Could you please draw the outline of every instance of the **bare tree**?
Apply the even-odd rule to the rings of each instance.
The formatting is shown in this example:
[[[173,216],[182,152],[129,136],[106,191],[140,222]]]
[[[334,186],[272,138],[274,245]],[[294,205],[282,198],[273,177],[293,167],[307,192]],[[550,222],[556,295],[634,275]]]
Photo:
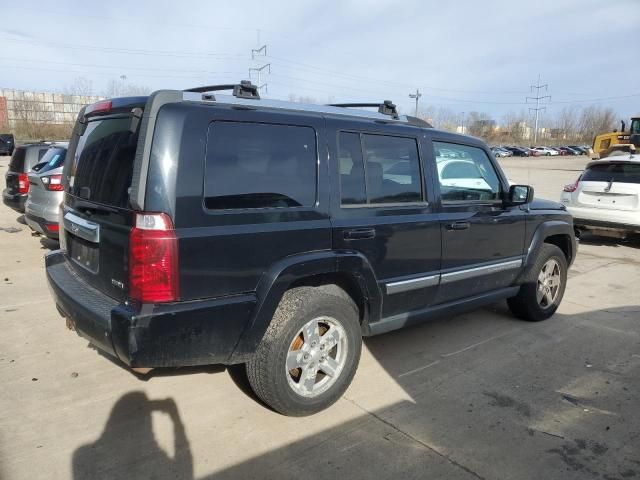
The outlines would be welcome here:
[[[113,79],[108,82],[106,91],[105,92],[105,96],[110,97],[133,96],[138,96],[147,95],[151,92],[151,88],[147,86],[135,84],[126,81],[126,77],[123,76],[119,79]]]
[[[601,107],[592,105],[583,109],[579,121],[580,137],[583,142],[589,142],[598,134],[612,131],[616,125],[616,120],[617,116],[615,112],[612,108]]]
[[[85,77],[76,77],[73,82],[73,83],[65,87],[63,91],[65,95],[80,96],[91,96],[93,91],[93,82]]]

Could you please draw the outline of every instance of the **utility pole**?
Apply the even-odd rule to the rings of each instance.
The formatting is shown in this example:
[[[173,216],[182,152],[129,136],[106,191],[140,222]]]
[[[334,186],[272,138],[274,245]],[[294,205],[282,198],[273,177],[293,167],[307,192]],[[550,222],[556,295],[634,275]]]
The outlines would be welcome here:
[[[551,99],[550,95],[542,96],[540,94],[540,90],[543,89],[548,92],[548,84],[540,85],[540,75],[538,75],[538,80],[536,85],[531,85],[531,93],[535,88],[536,97],[526,97],[527,104],[529,100],[535,100],[536,104],[536,108],[530,107],[529,110],[531,111],[535,111],[534,143],[534,147],[537,143],[538,128],[539,116],[539,112],[546,110],[546,107],[540,107],[540,100]]]
[[[465,113],[466,112],[462,111],[462,120],[461,127],[462,129],[461,134],[465,134],[466,133],[465,130],[466,130],[465,125]]]
[[[258,90],[264,88],[267,93],[267,84],[261,84],[261,74],[264,69],[267,69],[268,73],[271,73],[270,66],[270,62],[259,67],[249,68],[249,76],[251,79],[251,72],[257,72],[257,86]],[[266,44],[256,49],[252,49],[251,54],[252,56],[252,60],[255,60],[257,56],[267,57],[267,46]],[[259,38],[259,29],[258,31],[258,40]]]
[[[413,99],[415,99],[415,117],[418,117],[418,105],[419,99],[422,95],[419,91],[419,89],[416,89],[416,93],[414,94],[409,94],[409,97]]]

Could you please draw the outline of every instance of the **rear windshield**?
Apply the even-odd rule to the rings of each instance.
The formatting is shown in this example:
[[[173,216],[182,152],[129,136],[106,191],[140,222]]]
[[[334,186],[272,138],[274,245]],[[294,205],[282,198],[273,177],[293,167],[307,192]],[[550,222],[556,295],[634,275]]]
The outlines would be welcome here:
[[[640,183],[640,164],[626,163],[609,163],[607,164],[595,165],[587,169],[582,176],[581,181],[599,181],[625,183]]]
[[[128,191],[131,181],[138,134],[130,132],[131,116],[122,116],[90,121],[84,133],[80,138],[76,151],[69,181],[70,193],[87,200],[111,206],[129,208],[129,198]]]
[[[48,149],[39,162],[42,164],[42,167],[38,169],[38,172],[41,173],[55,169],[63,166],[67,151],[67,148],[61,148],[57,147]]]
[[[9,144],[13,143],[14,139],[15,138],[11,135],[5,134],[0,134],[0,142]]]

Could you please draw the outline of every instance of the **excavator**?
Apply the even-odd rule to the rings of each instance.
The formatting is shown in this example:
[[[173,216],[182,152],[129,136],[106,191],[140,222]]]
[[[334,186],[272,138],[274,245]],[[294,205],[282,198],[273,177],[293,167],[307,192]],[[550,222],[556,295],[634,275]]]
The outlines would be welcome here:
[[[600,134],[595,137],[593,143],[593,151],[595,156],[601,158],[609,153],[613,151],[640,151],[640,114],[631,118],[630,126],[628,131],[625,130],[625,122],[621,120],[621,130]]]

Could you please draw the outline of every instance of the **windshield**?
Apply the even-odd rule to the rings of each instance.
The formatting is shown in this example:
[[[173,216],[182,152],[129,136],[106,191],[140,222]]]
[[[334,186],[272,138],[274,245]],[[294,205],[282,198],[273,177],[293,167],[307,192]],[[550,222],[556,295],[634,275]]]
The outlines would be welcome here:
[[[37,170],[40,174],[41,173],[55,169],[63,166],[67,151],[67,149],[62,147],[49,148],[42,158],[39,164],[43,165]]]
[[[633,134],[640,134],[640,118],[636,119],[633,119],[630,128],[630,133]]]
[[[131,116],[121,116],[90,121],[79,141],[75,154],[69,181],[69,193],[91,201],[117,207],[129,208],[129,198],[128,191],[131,181],[138,134],[130,131],[131,121]]]

